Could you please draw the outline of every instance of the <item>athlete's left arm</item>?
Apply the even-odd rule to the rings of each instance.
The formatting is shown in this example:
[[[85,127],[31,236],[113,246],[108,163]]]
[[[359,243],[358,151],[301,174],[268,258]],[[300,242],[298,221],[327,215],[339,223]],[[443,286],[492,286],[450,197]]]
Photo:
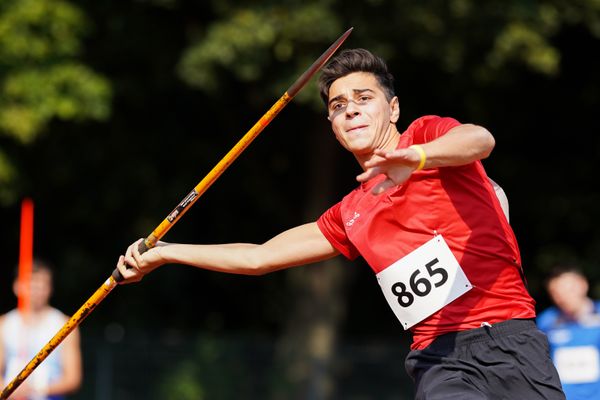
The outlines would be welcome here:
[[[431,141],[420,144],[416,147],[391,150],[375,150],[373,157],[364,163],[365,171],[356,177],[358,181],[364,182],[380,174],[385,174],[388,178],[374,187],[373,192],[377,194],[381,193],[390,187],[401,184],[406,181],[415,170],[421,165],[421,169],[466,165],[472,162],[483,159],[489,156],[495,144],[495,139],[487,129],[473,124],[463,124],[450,129],[447,133]]]
[[[483,127],[472,124],[462,124],[451,129],[444,135],[439,137],[434,140],[420,145],[424,152],[426,160],[423,169],[439,167],[456,166],[468,164],[475,161],[487,158],[491,153],[495,145],[495,140],[491,133]],[[412,150],[415,154],[419,163],[421,159],[417,151]]]

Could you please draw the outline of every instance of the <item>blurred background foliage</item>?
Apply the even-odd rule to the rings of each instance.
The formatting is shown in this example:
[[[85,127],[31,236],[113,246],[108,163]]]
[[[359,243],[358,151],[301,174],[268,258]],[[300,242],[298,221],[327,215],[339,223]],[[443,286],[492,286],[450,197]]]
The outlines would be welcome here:
[[[423,114],[446,115],[485,126],[497,137],[496,149],[483,165],[508,194],[512,225],[519,240],[530,289],[541,309],[549,305],[543,286],[544,277],[555,263],[577,263],[592,278],[592,295],[600,298],[600,274],[597,261],[600,191],[593,173],[598,167],[600,144],[595,118],[600,96],[600,3],[596,0],[430,0],[300,1],[188,0],[72,1],[44,0],[0,0],[0,206],[2,254],[0,312],[16,305],[9,287],[18,256],[19,203],[27,195],[36,203],[35,251],[55,264],[58,272],[54,304],[70,314],[77,309],[111,272],[119,254],[135,239],[147,235],[329,45],[351,25],[355,29],[343,47],[365,47],[386,58],[394,74],[401,107],[400,130]],[[124,398],[235,398],[312,399],[412,398],[402,363],[410,338],[397,324],[365,263],[340,259],[256,278],[212,273],[171,265],[150,275],[141,284],[119,288],[82,324],[87,378],[79,398],[115,399]],[[354,187],[358,167],[352,157],[340,150],[331,134],[313,80],[165,237],[167,241],[202,242],[262,242],[284,229],[313,219]],[[144,367],[149,372],[130,380],[129,372]],[[230,380],[207,380],[213,374]]]
[[[83,36],[89,24],[84,12],[68,2],[51,0],[45,1],[34,0],[12,1],[2,0],[0,4],[0,133],[9,136],[24,145],[30,145],[54,118],[67,121],[87,119],[107,120],[110,109],[110,84],[107,78],[101,76],[77,57],[82,51]],[[10,156],[0,146],[0,203],[10,204],[18,199],[18,190],[10,190],[21,177]]]

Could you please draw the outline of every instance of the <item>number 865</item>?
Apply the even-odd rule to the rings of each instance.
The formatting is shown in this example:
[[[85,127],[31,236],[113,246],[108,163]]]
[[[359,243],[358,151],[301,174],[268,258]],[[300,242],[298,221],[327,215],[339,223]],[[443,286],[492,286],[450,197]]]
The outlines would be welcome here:
[[[409,280],[409,284],[411,291],[407,290],[407,286],[402,282],[396,282],[391,288],[392,293],[396,296],[398,302],[401,307],[409,307],[414,301],[414,295],[421,297],[423,297],[430,293],[433,285],[427,277],[418,277],[422,270],[418,269],[412,273]],[[430,278],[433,278],[434,275],[439,275],[441,276],[438,281],[433,284],[436,288],[442,286],[448,279],[448,273],[443,267],[433,268],[434,265],[438,263],[438,259],[436,258],[426,264],[425,266]]]

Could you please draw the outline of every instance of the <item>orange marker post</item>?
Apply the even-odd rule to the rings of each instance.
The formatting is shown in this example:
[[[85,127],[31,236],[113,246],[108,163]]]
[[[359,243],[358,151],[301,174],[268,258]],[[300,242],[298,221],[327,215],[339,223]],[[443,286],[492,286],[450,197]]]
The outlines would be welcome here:
[[[20,313],[27,314],[30,309],[30,284],[33,260],[33,239],[34,217],[34,205],[32,199],[26,198],[22,201],[21,214],[20,239],[19,261],[18,274],[18,284],[19,288],[18,297],[18,309]]]

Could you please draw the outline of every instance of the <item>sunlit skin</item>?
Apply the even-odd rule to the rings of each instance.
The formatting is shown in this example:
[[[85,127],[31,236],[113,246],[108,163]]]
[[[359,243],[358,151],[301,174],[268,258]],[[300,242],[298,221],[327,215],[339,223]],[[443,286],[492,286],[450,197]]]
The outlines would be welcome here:
[[[589,313],[593,310],[593,302],[587,295],[589,287],[587,280],[583,277],[576,273],[566,272],[551,280],[548,285],[548,292],[553,302],[568,316],[573,319],[577,319]]]
[[[328,118],[331,123],[332,129],[337,139],[344,148],[353,153],[360,165],[364,167],[364,163],[372,157],[375,150],[394,150],[399,142],[400,134],[395,125],[399,118],[400,112],[398,98],[387,99],[383,90],[373,74],[362,72],[355,72],[334,81],[329,90],[328,113]]]
[[[400,113],[398,97],[387,98],[384,90],[373,74],[362,72],[355,72],[340,78],[333,82],[329,89],[328,116],[334,134],[341,145],[353,154],[360,165],[365,172],[356,177],[359,182],[364,182],[382,173],[388,178],[373,188],[373,193],[379,194],[391,187],[400,184],[405,181],[416,168],[420,160],[418,153],[410,149],[396,149],[400,138],[400,133],[396,126]]]

